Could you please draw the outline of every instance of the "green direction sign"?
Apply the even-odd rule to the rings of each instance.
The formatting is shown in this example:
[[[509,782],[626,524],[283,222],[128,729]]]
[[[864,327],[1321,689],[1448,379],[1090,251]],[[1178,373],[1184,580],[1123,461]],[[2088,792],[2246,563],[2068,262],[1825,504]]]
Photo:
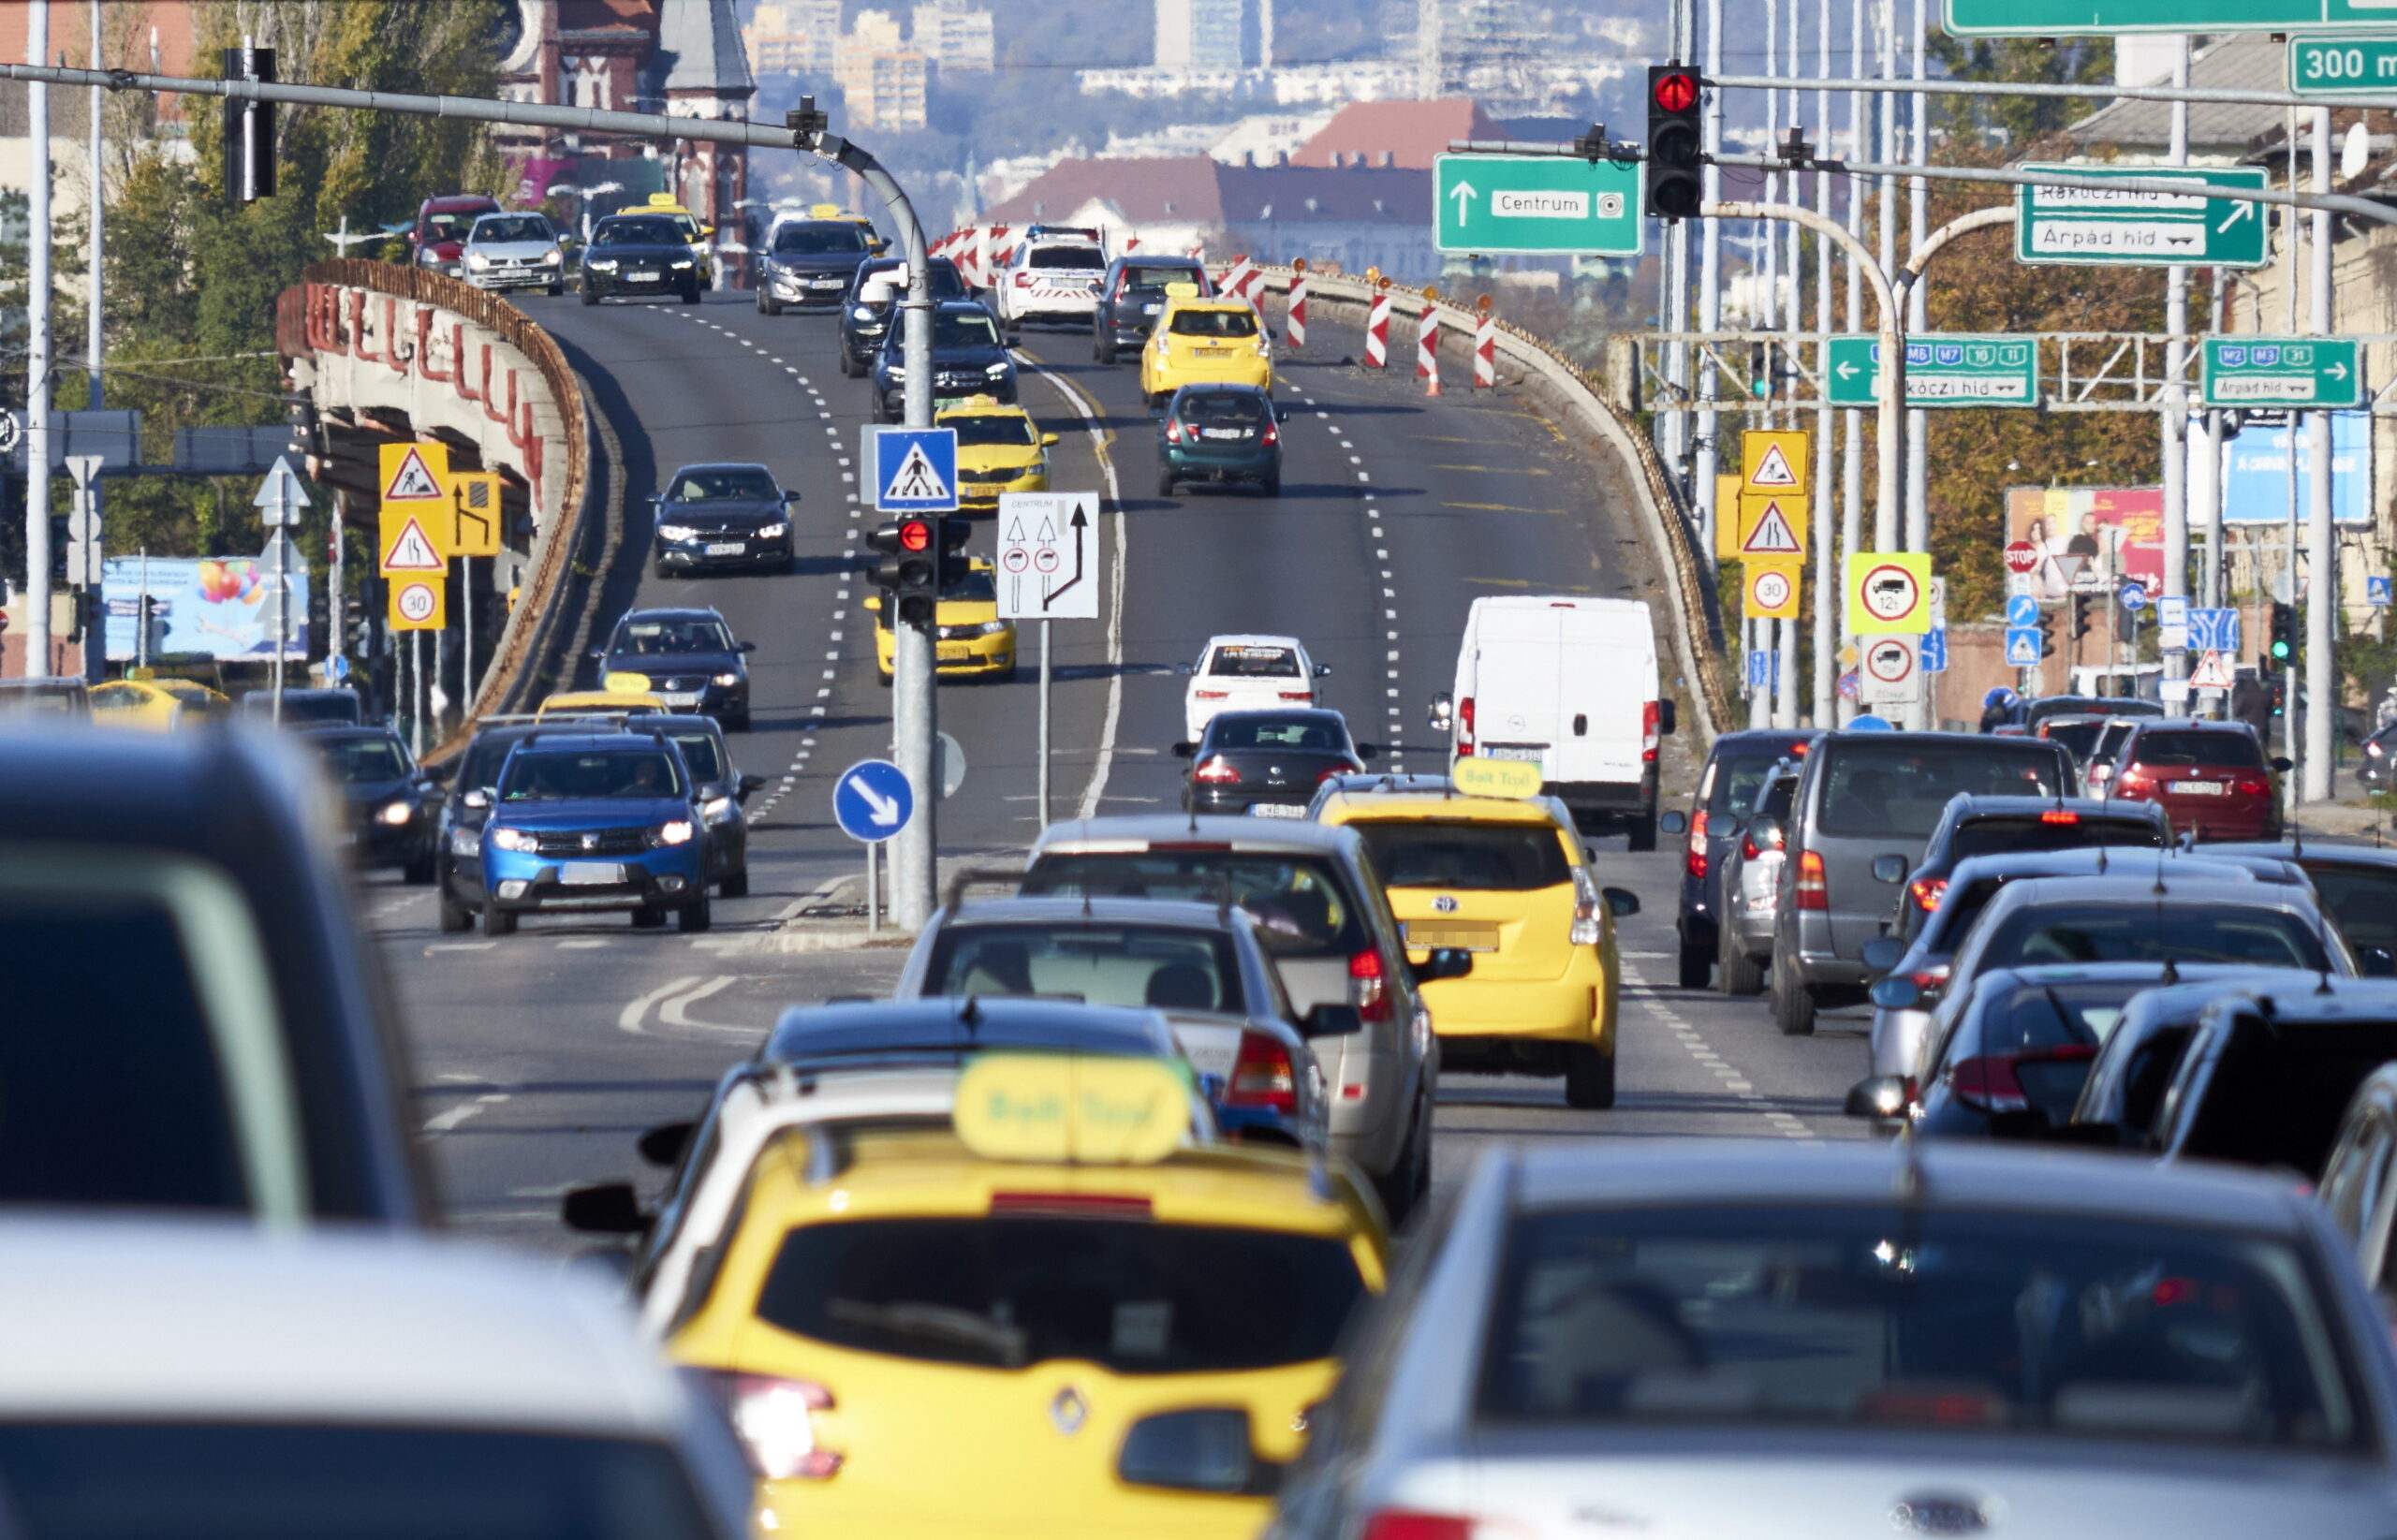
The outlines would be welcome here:
[[[2266,263],[2265,222],[2259,203],[2126,189],[2023,185],[2017,189],[2017,260],[2026,264],[2190,265],[2255,268]],[[2262,168],[2098,167],[2047,164],[2022,167],[2027,173],[2051,172],[2104,181],[2148,180],[2264,190],[2269,173]]]
[[[1435,156],[1435,244],[1440,252],[1480,255],[1541,254],[1636,257],[1644,249],[1640,166],[1558,156],[1448,154]]]
[[[2360,343],[2348,337],[2207,337],[2203,343],[2201,399],[2204,406],[2324,407],[2342,408],[2356,406],[2362,395]]]
[[[2360,94],[2385,94],[2397,90],[2397,36],[2343,37],[2293,37],[2288,41],[2287,72],[2289,90],[2300,95],[2331,96]]]
[[[2386,0],[1945,0],[1945,29],[1952,35],[2045,37],[2142,33],[2217,33],[2245,30],[2280,32],[2388,27],[2390,18]]]
[[[1905,404],[1911,407],[2037,406],[2037,339],[2014,335],[1928,334],[1906,339]],[[1872,405],[1877,399],[1879,342],[1870,333],[1830,337],[1826,367],[1826,401],[1834,405]]]

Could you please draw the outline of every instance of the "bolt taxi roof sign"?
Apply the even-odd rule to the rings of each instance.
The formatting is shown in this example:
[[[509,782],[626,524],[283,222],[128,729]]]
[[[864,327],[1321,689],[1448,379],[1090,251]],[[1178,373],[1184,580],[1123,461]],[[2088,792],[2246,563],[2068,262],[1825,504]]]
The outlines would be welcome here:
[[[1184,1142],[1190,1131],[1193,1087],[1183,1066],[1156,1059],[1080,1054],[993,1053],[980,1056],[959,1078],[952,1123],[960,1138],[976,1156],[988,1160],[1086,1165],[1149,1165],[1163,1160]]]
[[[1458,791],[1467,795],[1509,799],[1523,799],[1538,795],[1544,784],[1542,766],[1531,761],[1493,759],[1477,755],[1457,758],[1449,778]]]

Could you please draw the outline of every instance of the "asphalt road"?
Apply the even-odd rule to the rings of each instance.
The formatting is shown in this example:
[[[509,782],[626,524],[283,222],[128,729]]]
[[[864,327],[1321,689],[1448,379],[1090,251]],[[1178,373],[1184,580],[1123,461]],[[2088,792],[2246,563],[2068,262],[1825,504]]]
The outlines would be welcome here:
[[[419,1093],[449,1214],[461,1227],[554,1250],[570,1244],[553,1222],[557,1194],[580,1181],[650,1177],[631,1147],[642,1128],[688,1115],[787,1005],[880,990],[904,955],[893,945],[804,950],[853,929],[861,857],[829,820],[831,782],[850,762],[889,752],[888,692],[876,682],[860,564],[872,510],[861,506],[856,462],[867,387],[839,375],[830,315],[760,316],[741,294],[697,305],[526,301],[562,343],[622,441],[628,511],[608,604],[713,604],[757,651],[751,659],[756,731],[733,741],[739,767],[770,778],[752,804],[752,896],[717,902],[713,934],[633,931],[624,918],[533,919],[506,940],[439,935],[430,894],[375,879],[365,895],[417,1046]],[[1613,464],[1572,444],[1507,392],[1424,400],[1410,378],[1375,378],[1342,357],[1358,343],[1319,325],[1309,356],[1285,363],[1280,396],[1291,408],[1280,499],[1201,491],[1158,498],[1153,423],[1139,401],[1132,365],[1095,366],[1084,334],[1029,331],[1022,400],[1060,435],[1051,485],[1103,492],[1101,621],[1056,625],[1054,817],[1175,806],[1183,682],[1171,671],[1214,632],[1295,632],[1331,670],[1325,696],[1398,769],[1436,769],[1441,752],[1420,730],[1425,701],[1448,682],[1467,605],[1481,594],[1560,592],[1662,599]],[[1478,1143],[1495,1137],[1698,1134],[1810,1138],[1855,1137],[1839,1099],[1867,1065],[1860,1015],[1832,1015],[1811,1040],[1778,1037],[1762,1005],[1674,988],[1671,923],[1678,855],[1631,856],[1602,843],[1602,880],[1639,892],[1645,909],[1621,927],[1625,961],[1617,1108],[1570,1112],[1556,1079],[1449,1076],[1441,1084],[1434,1181],[1452,1181]],[[647,494],[683,462],[757,460],[801,493],[797,574],[660,581],[646,573]],[[1020,854],[1037,829],[1035,636],[1015,683],[943,687],[939,722],[964,748],[968,777],[941,814],[940,854],[951,869]],[[1668,750],[1668,786],[1691,780],[1685,744]]]

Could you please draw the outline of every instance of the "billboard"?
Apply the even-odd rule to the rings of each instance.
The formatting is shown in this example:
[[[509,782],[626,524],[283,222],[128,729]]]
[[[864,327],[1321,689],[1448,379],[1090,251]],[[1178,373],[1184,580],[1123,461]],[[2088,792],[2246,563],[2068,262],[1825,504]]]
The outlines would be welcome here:
[[[2249,424],[2234,436],[2226,436],[2223,447],[2224,522],[2232,525],[2286,525],[2290,514],[2288,427],[2272,422],[2257,422],[2251,413]],[[2331,412],[2331,497],[2334,521],[2340,525],[2368,526],[2372,521],[2371,416],[2365,412]],[[2299,431],[2295,506],[2301,525],[2308,518],[2313,473],[2312,458],[2301,425]],[[2199,475],[2192,477],[2192,490],[2205,485],[2201,477],[2205,441],[2200,428],[2193,422],[2190,443]],[[2199,521],[2193,500],[2192,522]]]
[[[277,610],[271,565],[258,557],[213,558],[115,557],[104,562],[102,582],[108,659],[135,660],[140,600],[146,590],[160,625],[151,640],[150,655],[196,654],[220,660],[272,659]],[[302,566],[288,575],[287,658],[304,662],[309,655],[307,618],[310,579]]]
[[[2009,488],[2007,496],[2007,540],[2028,542],[2039,551],[2040,563],[2029,576],[2041,599],[2062,599],[2076,583],[2084,591],[2114,588],[2124,581],[2137,581],[2159,593],[2163,572],[2163,496],[2161,488]]]

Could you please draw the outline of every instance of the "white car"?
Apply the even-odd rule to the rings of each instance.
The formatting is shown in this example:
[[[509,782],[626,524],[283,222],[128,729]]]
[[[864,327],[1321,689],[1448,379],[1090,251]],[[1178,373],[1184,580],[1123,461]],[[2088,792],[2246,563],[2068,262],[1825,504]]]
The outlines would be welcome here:
[[[1308,708],[1318,704],[1315,681],[1331,673],[1328,666],[1313,664],[1300,639],[1286,636],[1238,634],[1211,637],[1196,663],[1177,668],[1190,679],[1185,695],[1185,736],[1196,742],[1212,718],[1220,711]]]
[[[1089,323],[1095,314],[1110,260],[1096,230],[1081,228],[1066,230],[1035,226],[1013,253],[995,287],[1001,321],[1010,331],[1028,320]]]
[[[537,213],[487,213],[478,217],[465,238],[460,273],[468,284],[489,290],[538,287],[554,296],[565,293],[564,257],[558,234],[546,216]]]

